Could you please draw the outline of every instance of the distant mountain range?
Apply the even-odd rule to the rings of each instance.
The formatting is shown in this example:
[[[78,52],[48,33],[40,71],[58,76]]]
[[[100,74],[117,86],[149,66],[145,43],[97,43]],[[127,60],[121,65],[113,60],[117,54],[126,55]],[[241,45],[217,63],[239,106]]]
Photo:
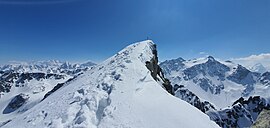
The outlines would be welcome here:
[[[160,63],[160,65],[163,70],[166,77],[170,79],[173,84],[184,85],[188,89],[193,92],[201,98],[211,102],[218,108],[222,108],[232,104],[236,100],[240,97],[248,97],[253,95],[270,96],[270,93],[267,93],[270,91],[269,76],[269,72],[259,73],[261,72],[254,72],[241,65],[234,63],[231,61],[219,61],[211,56],[207,56],[209,57],[190,60],[185,60],[182,58],[174,59],[165,61]]]
[[[35,72],[52,73],[61,73],[71,71],[73,71],[85,69],[93,66],[96,65],[96,64],[92,62],[78,63],[73,64],[68,62],[64,62],[56,60],[50,60],[48,61],[41,61],[23,62],[15,62],[15,61],[5,65],[1,66],[0,67],[0,71],[13,71],[22,73],[23,72]]]
[[[222,127],[250,127],[256,120],[258,116],[264,109],[269,110],[270,108],[269,102],[270,92],[270,73],[263,67],[264,71],[256,69],[262,69],[262,65],[256,65],[252,71],[243,66],[230,61],[219,61],[211,56],[207,56],[209,57],[190,60],[184,60],[183,58],[179,58],[165,61],[160,63],[160,65],[166,77],[171,80],[174,90],[175,96],[189,103],[208,115],[213,120]]]
[[[189,128],[202,127],[209,128],[222,127],[226,128],[233,127],[250,127],[263,121],[268,118],[265,114],[260,116],[261,112],[264,113],[270,109],[270,73],[262,64],[256,64],[252,68],[243,66],[232,61],[222,61],[211,56],[189,60],[186,60],[180,57],[176,59],[168,60],[159,63],[157,46],[150,40],[139,42],[128,46],[103,62],[96,64],[89,62],[77,64],[57,61],[18,62],[0,66],[0,127],[6,128],[13,127],[41,128],[46,127],[52,128],[57,127],[70,127],[117,128],[121,127],[138,128],[149,128],[166,127],[170,128],[179,127],[191,127]],[[256,121],[259,116],[260,120]]]

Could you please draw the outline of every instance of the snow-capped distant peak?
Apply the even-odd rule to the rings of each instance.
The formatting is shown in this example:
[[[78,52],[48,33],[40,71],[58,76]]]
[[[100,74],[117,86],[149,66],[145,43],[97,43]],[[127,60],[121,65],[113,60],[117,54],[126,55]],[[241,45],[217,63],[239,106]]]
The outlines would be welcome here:
[[[209,56],[207,57],[208,61],[215,61],[215,58],[213,56]]]
[[[256,64],[248,69],[250,69],[250,70],[254,72],[264,73],[268,70],[260,63],[258,63]]]

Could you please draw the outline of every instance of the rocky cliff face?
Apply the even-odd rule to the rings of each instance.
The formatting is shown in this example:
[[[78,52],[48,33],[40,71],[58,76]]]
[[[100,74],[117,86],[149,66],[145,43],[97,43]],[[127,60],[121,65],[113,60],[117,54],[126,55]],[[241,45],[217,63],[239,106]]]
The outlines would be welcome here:
[[[174,94],[175,94],[174,96],[179,98],[189,103],[195,107],[200,110],[204,113],[206,113],[208,111],[213,110],[211,111],[216,111],[216,109],[213,104],[209,103],[211,102],[201,100],[198,96],[186,88],[182,85],[176,85],[178,84],[174,85]]]
[[[235,71],[236,72],[233,72],[229,77],[228,75],[228,79],[239,84],[246,85],[251,85],[255,84],[257,80],[260,75],[260,73],[258,73],[252,72],[247,69],[244,67],[240,65],[238,65]]]
[[[233,107],[226,108],[222,110],[214,111],[208,111],[207,114],[210,118],[222,127],[226,128],[233,127],[239,127],[241,128],[246,127],[250,127],[256,120],[259,114],[265,109],[269,110],[270,109],[270,105],[268,100],[263,98],[259,96],[253,96],[255,97],[250,97],[246,100],[243,98],[242,97],[235,102],[232,106]]]
[[[265,72],[265,74],[264,72],[260,78],[259,77],[260,83],[261,83],[267,86],[270,86],[270,72]]]
[[[170,60],[166,60],[166,61],[160,63],[161,68],[162,67],[164,74],[171,74],[172,72],[173,71],[180,72],[183,68],[184,70],[185,64],[184,65],[185,60],[183,58],[179,57],[180,58]]]
[[[219,126],[224,128],[237,127],[242,128],[247,127],[251,127],[252,123],[253,125],[257,119],[258,115],[264,110],[270,110],[270,107],[269,100],[259,96],[253,96],[246,99],[242,97],[237,100],[229,107],[221,109],[216,109],[214,105],[211,103],[207,101],[205,101],[201,99],[194,93],[188,89],[183,85],[176,85],[178,84],[174,85],[174,96],[183,100],[187,102],[203,112],[209,116],[211,120],[215,121]],[[264,123],[268,123],[266,122],[264,121]]]
[[[164,77],[164,74],[162,70],[158,64],[158,59],[156,46],[155,44],[151,47],[152,51],[153,55],[154,55],[150,61],[146,61],[146,66],[151,73],[151,75],[154,79],[154,80],[163,82],[162,84],[167,91],[171,94],[174,95],[174,93],[171,83],[168,79]]]

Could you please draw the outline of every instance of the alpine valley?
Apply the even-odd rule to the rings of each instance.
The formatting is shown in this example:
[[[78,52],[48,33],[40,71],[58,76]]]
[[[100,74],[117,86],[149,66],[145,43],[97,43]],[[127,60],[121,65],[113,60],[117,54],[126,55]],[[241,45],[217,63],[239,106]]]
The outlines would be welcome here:
[[[225,128],[236,127],[242,128],[247,127],[255,127],[265,125],[265,121],[269,119],[270,103],[270,72],[262,65],[258,64],[251,68],[245,67],[232,61],[223,61],[210,56],[203,58],[188,60],[181,58],[174,59],[161,62],[158,59],[158,50],[156,45],[150,40],[146,40],[129,45],[125,48],[106,60],[98,64],[91,62],[73,64],[66,62],[55,61],[23,62],[14,62],[0,67],[0,128],[42,128],[46,127],[51,128],[175,128],[179,127],[188,128],[208,128],[223,127]]]

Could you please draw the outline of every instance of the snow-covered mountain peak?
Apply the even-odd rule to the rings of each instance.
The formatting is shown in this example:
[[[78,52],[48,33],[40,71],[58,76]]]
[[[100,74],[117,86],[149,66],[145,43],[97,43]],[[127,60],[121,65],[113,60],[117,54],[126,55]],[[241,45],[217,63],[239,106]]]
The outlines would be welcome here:
[[[155,45],[152,40],[146,40],[144,41],[135,43],[128,46],[116,54],[117,57],[120,54],[122,54],[128,57],[145,57],[150,58],[148,57],[153,57],[152,50],[154,50],[156,46]],[[144,63],[146,61],[145,59]]]
[[[210,121],[209,117],[187,103],[172,96],[163,89],[161,83],[153,79],[152,75],[146,66],[146,61],[150,61],[156,54],[156,46],[152,41],[148,40],[142,42],[133,44],[125,48],[112,57],[94,67],[94,68],[86,72],[70,82],[49,96],[44,100],[33,108],[20,115],[5,125],[4,127],[16,126],[25,127],[82,127],[101,128],[122,127],[139,128],[174,127],[219,127],[212,121]]]
[[[209,56],[207,57],[208,61],[215,61],[215,58],[213,56]]]
[[[248,69],[252,70],[251,71],[260,73],[264,73],[268,70],[260,63],[258,63]]]

